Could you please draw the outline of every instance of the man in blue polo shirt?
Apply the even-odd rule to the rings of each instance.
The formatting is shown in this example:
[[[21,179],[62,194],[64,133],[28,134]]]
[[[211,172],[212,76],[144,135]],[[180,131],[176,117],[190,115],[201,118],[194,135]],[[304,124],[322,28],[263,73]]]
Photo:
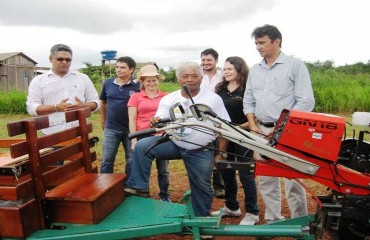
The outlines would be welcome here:
[[[128,109],[127,104],[131,95],[139,91],[139,83],[135,82],[132,76],[136,67],[136,62],[130,57],[119,57],[117,61],[115,68],[116,77],[105,80],[103,86],[100,97],[101,103],[100,114],[101,112],[101,122],[104,133],[101,167],[100,170],[101,173],[113,173],[114,163],[119,146],[122,142],[124,149],[126,161],[126,167],[125,171],[127,175],[130,170],[130,163],[132,159],[131,143],[128,137],[129,131]]]

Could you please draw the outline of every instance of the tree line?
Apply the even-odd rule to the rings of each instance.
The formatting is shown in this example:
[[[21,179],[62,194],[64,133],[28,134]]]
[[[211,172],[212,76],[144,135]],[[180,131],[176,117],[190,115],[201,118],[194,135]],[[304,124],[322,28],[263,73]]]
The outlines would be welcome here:
[[[331,60],[326,61],[306,62],[305,63],[310,73],[316,101],[315,108],[315,112],[350,114],[356,111],[370,111],[370,60],[366,63],[360,62],[353,64],[341,66],[335,66],[335,62]],[[171,91],[177,88],[170,84],[172,83],[176,84],[175,68],[171,67],[167,70],[161,69],[158,71],[166,77],[162,86],[162,90]],[[101,76],[101,66],[94,66],[86,63],[86,67],[81,69],[82,72],[88,75],[97,86],[104,80]],[[114,77],[114,71],[110,71],[111,75],[106,77]]]
[[[321,73],[336,74],[347,74],[351,75],[366,74],[370,74],[370,59],[368,63],[359,62],[354,64],[341,66],[335,66],[335,62],[331,60],[325,60],[327,61],[305,62],[307,67],[311,74],[317,72]],[[105,78],[102,77],[102,65],[92,65],[91,63],[85,62],[86,67],[79,69],[82,73],[87,74],[93,82],[97,84],[107,78],[113,77],[115,76],[114,69],[109,70],[107,66],[105,68]],[[160,69],[159,68],[159,72],[167,78],[163,82],[176,82],[175,69],[174,67],[170,67],[168,70]]]

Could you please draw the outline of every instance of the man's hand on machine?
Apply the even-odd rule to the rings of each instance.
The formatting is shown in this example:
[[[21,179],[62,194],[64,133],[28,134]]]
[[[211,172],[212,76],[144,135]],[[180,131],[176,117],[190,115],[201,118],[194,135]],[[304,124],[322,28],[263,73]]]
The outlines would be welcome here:
[[[171,118],[164,118],[154,117],[150,120],[149,124],[151,128],[159,128],[164,127],[165,123],[167,123],[171,122]]]
[[[149,127],[153,127],[151,128],[155,127],[156,123],[157,123],[161,120],[160,119],[159,117],[152,117],[154,118],[150,119],[149,125],[151,126]]]

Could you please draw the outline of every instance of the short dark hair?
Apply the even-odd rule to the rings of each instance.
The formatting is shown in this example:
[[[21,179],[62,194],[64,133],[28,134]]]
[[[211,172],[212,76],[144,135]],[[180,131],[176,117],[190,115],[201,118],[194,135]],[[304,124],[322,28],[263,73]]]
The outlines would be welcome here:
[[[56,44],[53,46],[52,47],[50,51],[50,56],[56,55],[55,54],[56,52],[63,51],[69,52],[72,56],[73,55],[72,50],[70,47],[64,44]]]
[[[128,56],[124,56],[126,57],[121,57],[117,59],[117,63],[118,62],[126,63],[130,69],[134,68],[135,70],[136,66],[136,63],[134,59]]]
[[[214,60],[218,60],[218,52],[212,48],[208,48],[201,52],[201,57],[204,55],[211,55],[216,59]]]
[[[267,35],[273,43],[276,39],[280,39],[280,48],[282,44],[282,35],[281,33],[276,26],[266,24],[261,27],[259,27],[255,28],[251,35],[251,36],[255,38],[259,38],[263,37]]]

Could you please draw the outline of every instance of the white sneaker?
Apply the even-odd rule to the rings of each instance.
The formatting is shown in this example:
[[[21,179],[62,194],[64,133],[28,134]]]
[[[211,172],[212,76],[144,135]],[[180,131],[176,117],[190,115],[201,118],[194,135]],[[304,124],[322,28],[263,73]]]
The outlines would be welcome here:
[[[259,223],[259,217],[260,216],[256,215],[250,213],[246,213],[245,217],[242,220],[239,225],[255,225],[258,221]]]
[[[205,235],[200,235],[200,237],[202,240],[205,239],[213,239],[214,237],[215,236]]]
[[[279,222],[286,219],[285,218],[283,215],[280,219],[271,220],[265,219],[267,224],[273,224]]]
[[[240,208],[236,210],[230,210],[226,205],[223,209],[223,212],[222,216],[237,217],[241,216],[241,212]],[[213,217],[219,216],[220,214],[220,210],[212,212],[211,213],[210,215]]]

